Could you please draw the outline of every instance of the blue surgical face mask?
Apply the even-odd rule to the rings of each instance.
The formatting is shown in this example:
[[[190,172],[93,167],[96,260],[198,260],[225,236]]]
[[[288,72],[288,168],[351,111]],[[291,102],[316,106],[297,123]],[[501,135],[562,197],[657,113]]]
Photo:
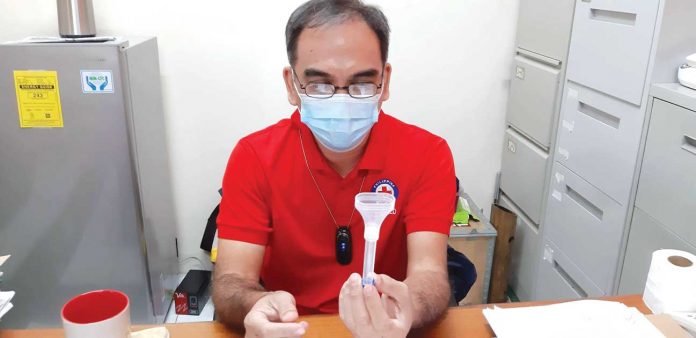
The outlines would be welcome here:
[[[298,93],[301,100],[300,113],[301,121],[308,126],[318,141],[330,150],[336,152],[345,152],[353,149],[367,136],[373,125],[377,122],[379,114],[378,108],[380,95],[360,99],[354,98],[347,94],[335,94],[330,98],[319,99]]]

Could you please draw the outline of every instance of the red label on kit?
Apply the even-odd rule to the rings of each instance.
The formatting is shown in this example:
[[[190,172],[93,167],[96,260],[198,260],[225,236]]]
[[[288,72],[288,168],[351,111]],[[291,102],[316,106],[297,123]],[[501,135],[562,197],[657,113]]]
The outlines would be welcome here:
[[[184,292],[175,292],[174,294],[175,306],[175,312],[178,314],[184,315],[188,315],[188,294]]]

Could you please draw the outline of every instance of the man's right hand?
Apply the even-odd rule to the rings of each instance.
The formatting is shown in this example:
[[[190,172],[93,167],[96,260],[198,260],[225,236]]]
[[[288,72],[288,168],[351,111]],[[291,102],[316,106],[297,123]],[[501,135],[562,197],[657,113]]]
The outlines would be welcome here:
[[[298,337],[304,335],[308,326],[308,322],[295,322],[298,318],[298,314],[295,303],[295,299],[290,293],[283,291],[268,292],[256,302],[245,317],[244,324],[246,331],[245,337],[257,337],[261,338],[284,337]]]

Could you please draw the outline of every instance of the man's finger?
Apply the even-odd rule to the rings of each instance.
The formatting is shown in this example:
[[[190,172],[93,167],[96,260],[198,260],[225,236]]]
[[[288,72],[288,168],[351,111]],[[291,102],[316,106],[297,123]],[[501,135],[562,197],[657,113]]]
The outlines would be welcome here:
[[[306,326],[301,323],[279,323],[267,322],[260,331],[261,336],[265,338],[284,337],[303,336],[306,332]]]
[[[349,281],[347,280],[343,285],[340,292],[339,297],[339,315],[344,323],[349,329],[353,329],[353,319],[350,300],[348,292],[349,288]]]
[[[380,292],[387,295],[395,300],[399,306],[411,300],[408,293],[408,288],[405,283],[397,281],[390,277],[383,274],[379,274],[375,280],[377,289]]]
[[[272,302],[273,306],[276,310],[279,316],[281,322],[292,322],[297,320],[299,316],[295,303],[295,299],[289,292],[280,291],[275,293]]]
[[[370,322],[370,318],[366,308],[362,292],[361,279],[357,274],[352,274],[349,279],[348,283],[350,306],[355,327],[359,330],[369,326]]]
[[[365,302],[366,307],[370,317],[372,324],[378,332],[388,332],[391,325],[392,324],[390,319],[388,316],[375,287],[371,285],[366,285],[363,290]]]
[[[381,297],[381,302],[383,306],[386,310],[387,314],[390,318],[397,318],[398,307],[397,306],[393,298],[391,298],[386,294],[382,294]]]
[[[280,337],[301,336],[306,332],[307,326],[307,322],[297,323],[276,323],[269,320],[266,314],[260,311],[252,311],[246,317],[244,322],[247,332],[247,336],[276,337]]]

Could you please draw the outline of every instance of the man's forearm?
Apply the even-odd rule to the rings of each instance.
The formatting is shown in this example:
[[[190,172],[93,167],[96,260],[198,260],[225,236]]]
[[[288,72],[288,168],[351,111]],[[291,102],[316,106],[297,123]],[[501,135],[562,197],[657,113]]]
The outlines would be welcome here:
[[[446,309],[448,305],[450,297],[450,288],[447,274],[440,271],[423,271],[414,273],[407,278],[404,282],[408,285],[409,292],[413,303],[414,317],[412,328],[421,327],[430,323],[439,318]]]
[[[258,282],[245,279],[235,274],[225,274],[220,276],[215,276],[213,284],[213,301],[215,305],[217,318],[218,321],[228,326],[239,329],[243,329],[245,316],[257,301],[266,294],[265,290]]]

